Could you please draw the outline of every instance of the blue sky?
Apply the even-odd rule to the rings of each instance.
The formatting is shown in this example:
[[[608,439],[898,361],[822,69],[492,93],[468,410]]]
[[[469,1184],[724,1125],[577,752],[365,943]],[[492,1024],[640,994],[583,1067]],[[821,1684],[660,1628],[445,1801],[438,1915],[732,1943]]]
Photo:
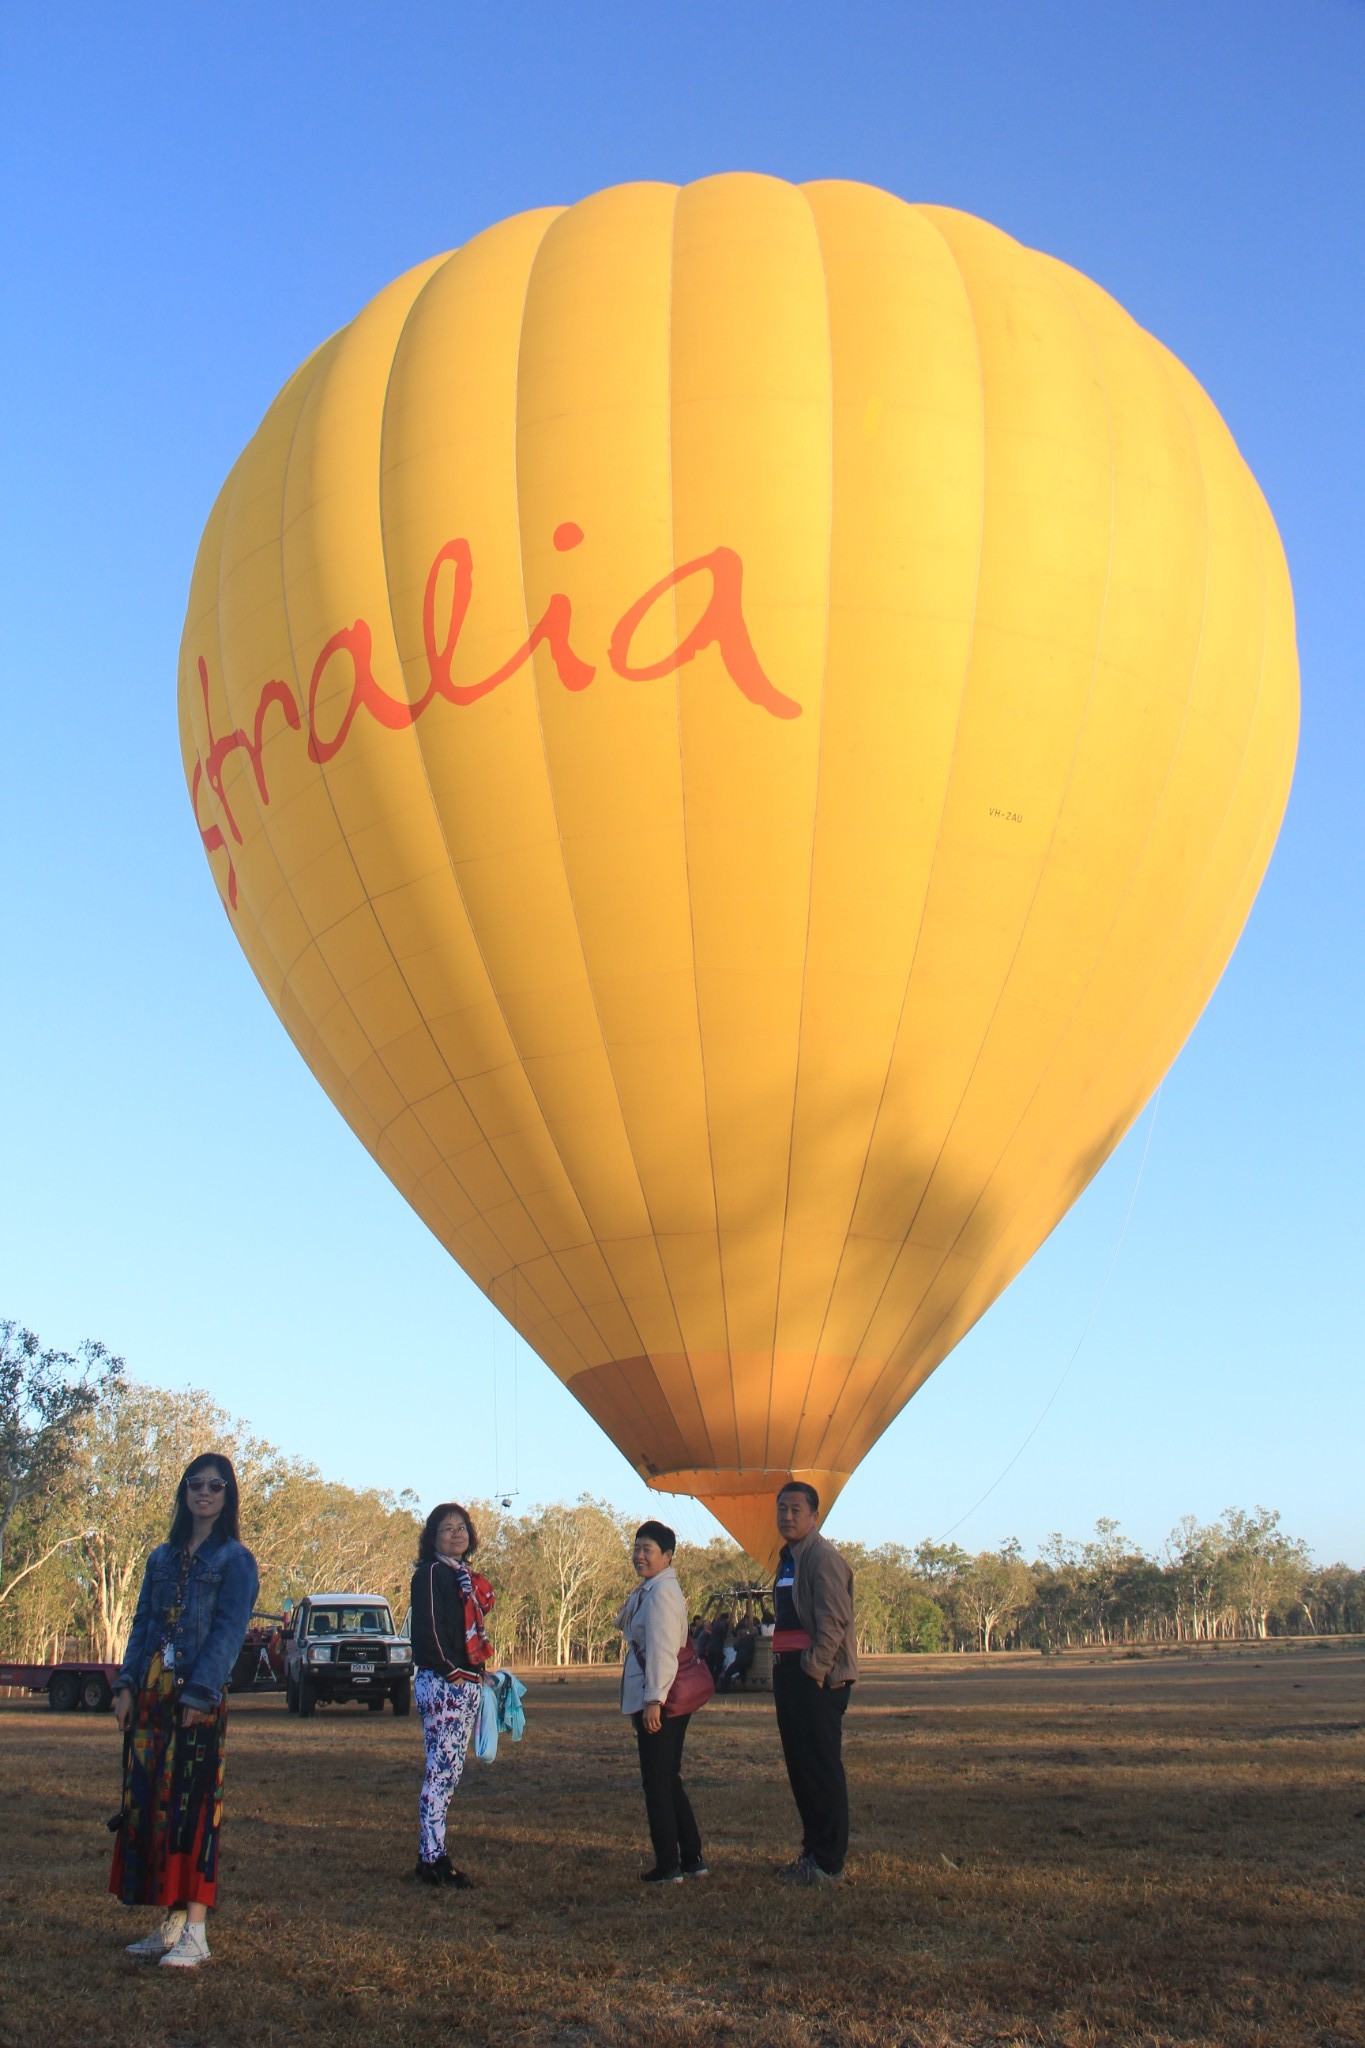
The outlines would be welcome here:
[[[1101,1513],[1153,1548],[1181,1513],[1267,1504],[1323,1558],[1365,1563],[1362,1499],[1362,773],[1359,600],[1365,443],[1365,9],[1342,0],[1245,4],[576,6],[80,7],[13,0],[0,27],[6,540],[0,558],[5,743],[0,751],[0,926],[7,985],[0,1011],[0,1307],[59,1344],[101,1335],[147,1380],[203,1387],[267,1436],[351,1483],[545,1499],[591,1491],[643,1511],[653,1499],[571,1398],[506,1331],[369,1160],[296,1058],[219,914],[180,780],[174,709],[176,657],[193,555],[216,488],[289,371],[398,272],[508,214],[642,176],[681,182],[725,168],[853,178],[977,213],[1092,275],[1191,366],[1223,413],[1278,519],[1296,589],[1305,711],[1297,776],[1278,850],[1234,961],[1165,1085],[1135,1201],[1149,1110],[1069,1218],[874,1450],[836,1508],[831,1533],[874,1541],[945,1533],[971,1548],[1085,1532]],[[1131,1202],[1132,1217],[1090,1331],[1038,1433],[975,1513],[1044,1410],[1093,1311]],[[702,1510],[677,1503],[685,1535],[710,1528]]]

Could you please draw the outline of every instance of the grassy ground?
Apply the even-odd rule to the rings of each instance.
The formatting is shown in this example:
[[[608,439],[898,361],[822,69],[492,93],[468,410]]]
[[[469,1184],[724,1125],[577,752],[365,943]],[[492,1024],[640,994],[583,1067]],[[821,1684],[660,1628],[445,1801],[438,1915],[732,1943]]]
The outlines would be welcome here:
[[[854,1822],[848,1883],[812,1893],[777,1885],[771,1872],[796,1846],[769,1701],[719,1700],[692,1724],[688,1775],[713,1871],[708,1881],[657,1890],[636,1881],[649,1858],[629,1727],[616,1716],[613,1675],[535,1676],[526,1740],[489,1767],[472,1763],[452,1811],[452,1848],[479,1881],[472,1893],[428,1893],[411,1883],[421,1724],[336,1708],[302,1724],[276,1698],[234,1702],[230,1726],[223,1880],[209,1969],[176,1974],[124,1959],[121,1948],[152,1916],[122,1910],[105,1895],[108,1814],[117,1803],[117,1741],[108,1717],[51,1714],[41,1702],[0,1704],[0,2048],[217,2048],[217,2044],[484,2042],[542,2048],[813,2048],[977,2048],[977,2044],[1354,2048],[1365,2041],[1365,1655],[1341,1651],[1122,1661],[881,1660],[860,1685],[845,1728]]]

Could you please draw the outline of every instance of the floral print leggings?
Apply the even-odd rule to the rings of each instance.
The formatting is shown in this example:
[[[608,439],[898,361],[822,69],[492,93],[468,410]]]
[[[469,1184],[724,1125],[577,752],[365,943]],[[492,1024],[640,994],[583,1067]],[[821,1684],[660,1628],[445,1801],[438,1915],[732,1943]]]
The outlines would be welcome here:
[[[473,1680],[450,1681],[434,1671],[418,1670],[415,1685],[415,1699],[422,1718],[426,1753],[426,1770],[419,1801],[419,1853],[423,1862],[432,1863],[446,1852],[446,1812],[462,1773],[481,1698],[481,1687]]]

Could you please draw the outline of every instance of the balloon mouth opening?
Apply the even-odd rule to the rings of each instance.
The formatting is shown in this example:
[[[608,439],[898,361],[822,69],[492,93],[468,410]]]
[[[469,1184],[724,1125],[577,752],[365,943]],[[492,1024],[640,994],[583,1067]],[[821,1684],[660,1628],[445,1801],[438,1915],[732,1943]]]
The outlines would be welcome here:
[[[813,1486],[819,1496],[822,1521],[836,1501],[851,1474],[824,1469],[802,1468],[739,1468],[727,1470],[690,1469],[650,1475],[647,1482],[652,1490],[690,1495],[707,1508],[748,1555],[769,1572],[775,1568],[782,1541],[776,1530],[775,1513],[777,1492],[794,1480]]]

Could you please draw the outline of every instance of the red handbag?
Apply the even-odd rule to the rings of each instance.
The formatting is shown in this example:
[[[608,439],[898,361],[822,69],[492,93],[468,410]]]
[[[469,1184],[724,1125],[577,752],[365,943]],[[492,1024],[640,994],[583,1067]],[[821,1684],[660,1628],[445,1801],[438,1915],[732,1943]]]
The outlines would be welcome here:
[[[708,1665],[698,1656],[694,1645],[690,1640],[684,1645],[679,1654],[677,1674],[663,1705],[664,1714],[679,1717],[700,1710],[715,1694],[715,1680]]]
[[[663,1716],[680,1717],[699,1711],[713,1696],[715,1691],[714,1678],[707,1664],[697,1656],[694,1644],[689,1640],[679,1652],[676,1676],[662,1704]],[[643,1670],[645,1666],[644,1654],[637,1645],[631,1644]]]

